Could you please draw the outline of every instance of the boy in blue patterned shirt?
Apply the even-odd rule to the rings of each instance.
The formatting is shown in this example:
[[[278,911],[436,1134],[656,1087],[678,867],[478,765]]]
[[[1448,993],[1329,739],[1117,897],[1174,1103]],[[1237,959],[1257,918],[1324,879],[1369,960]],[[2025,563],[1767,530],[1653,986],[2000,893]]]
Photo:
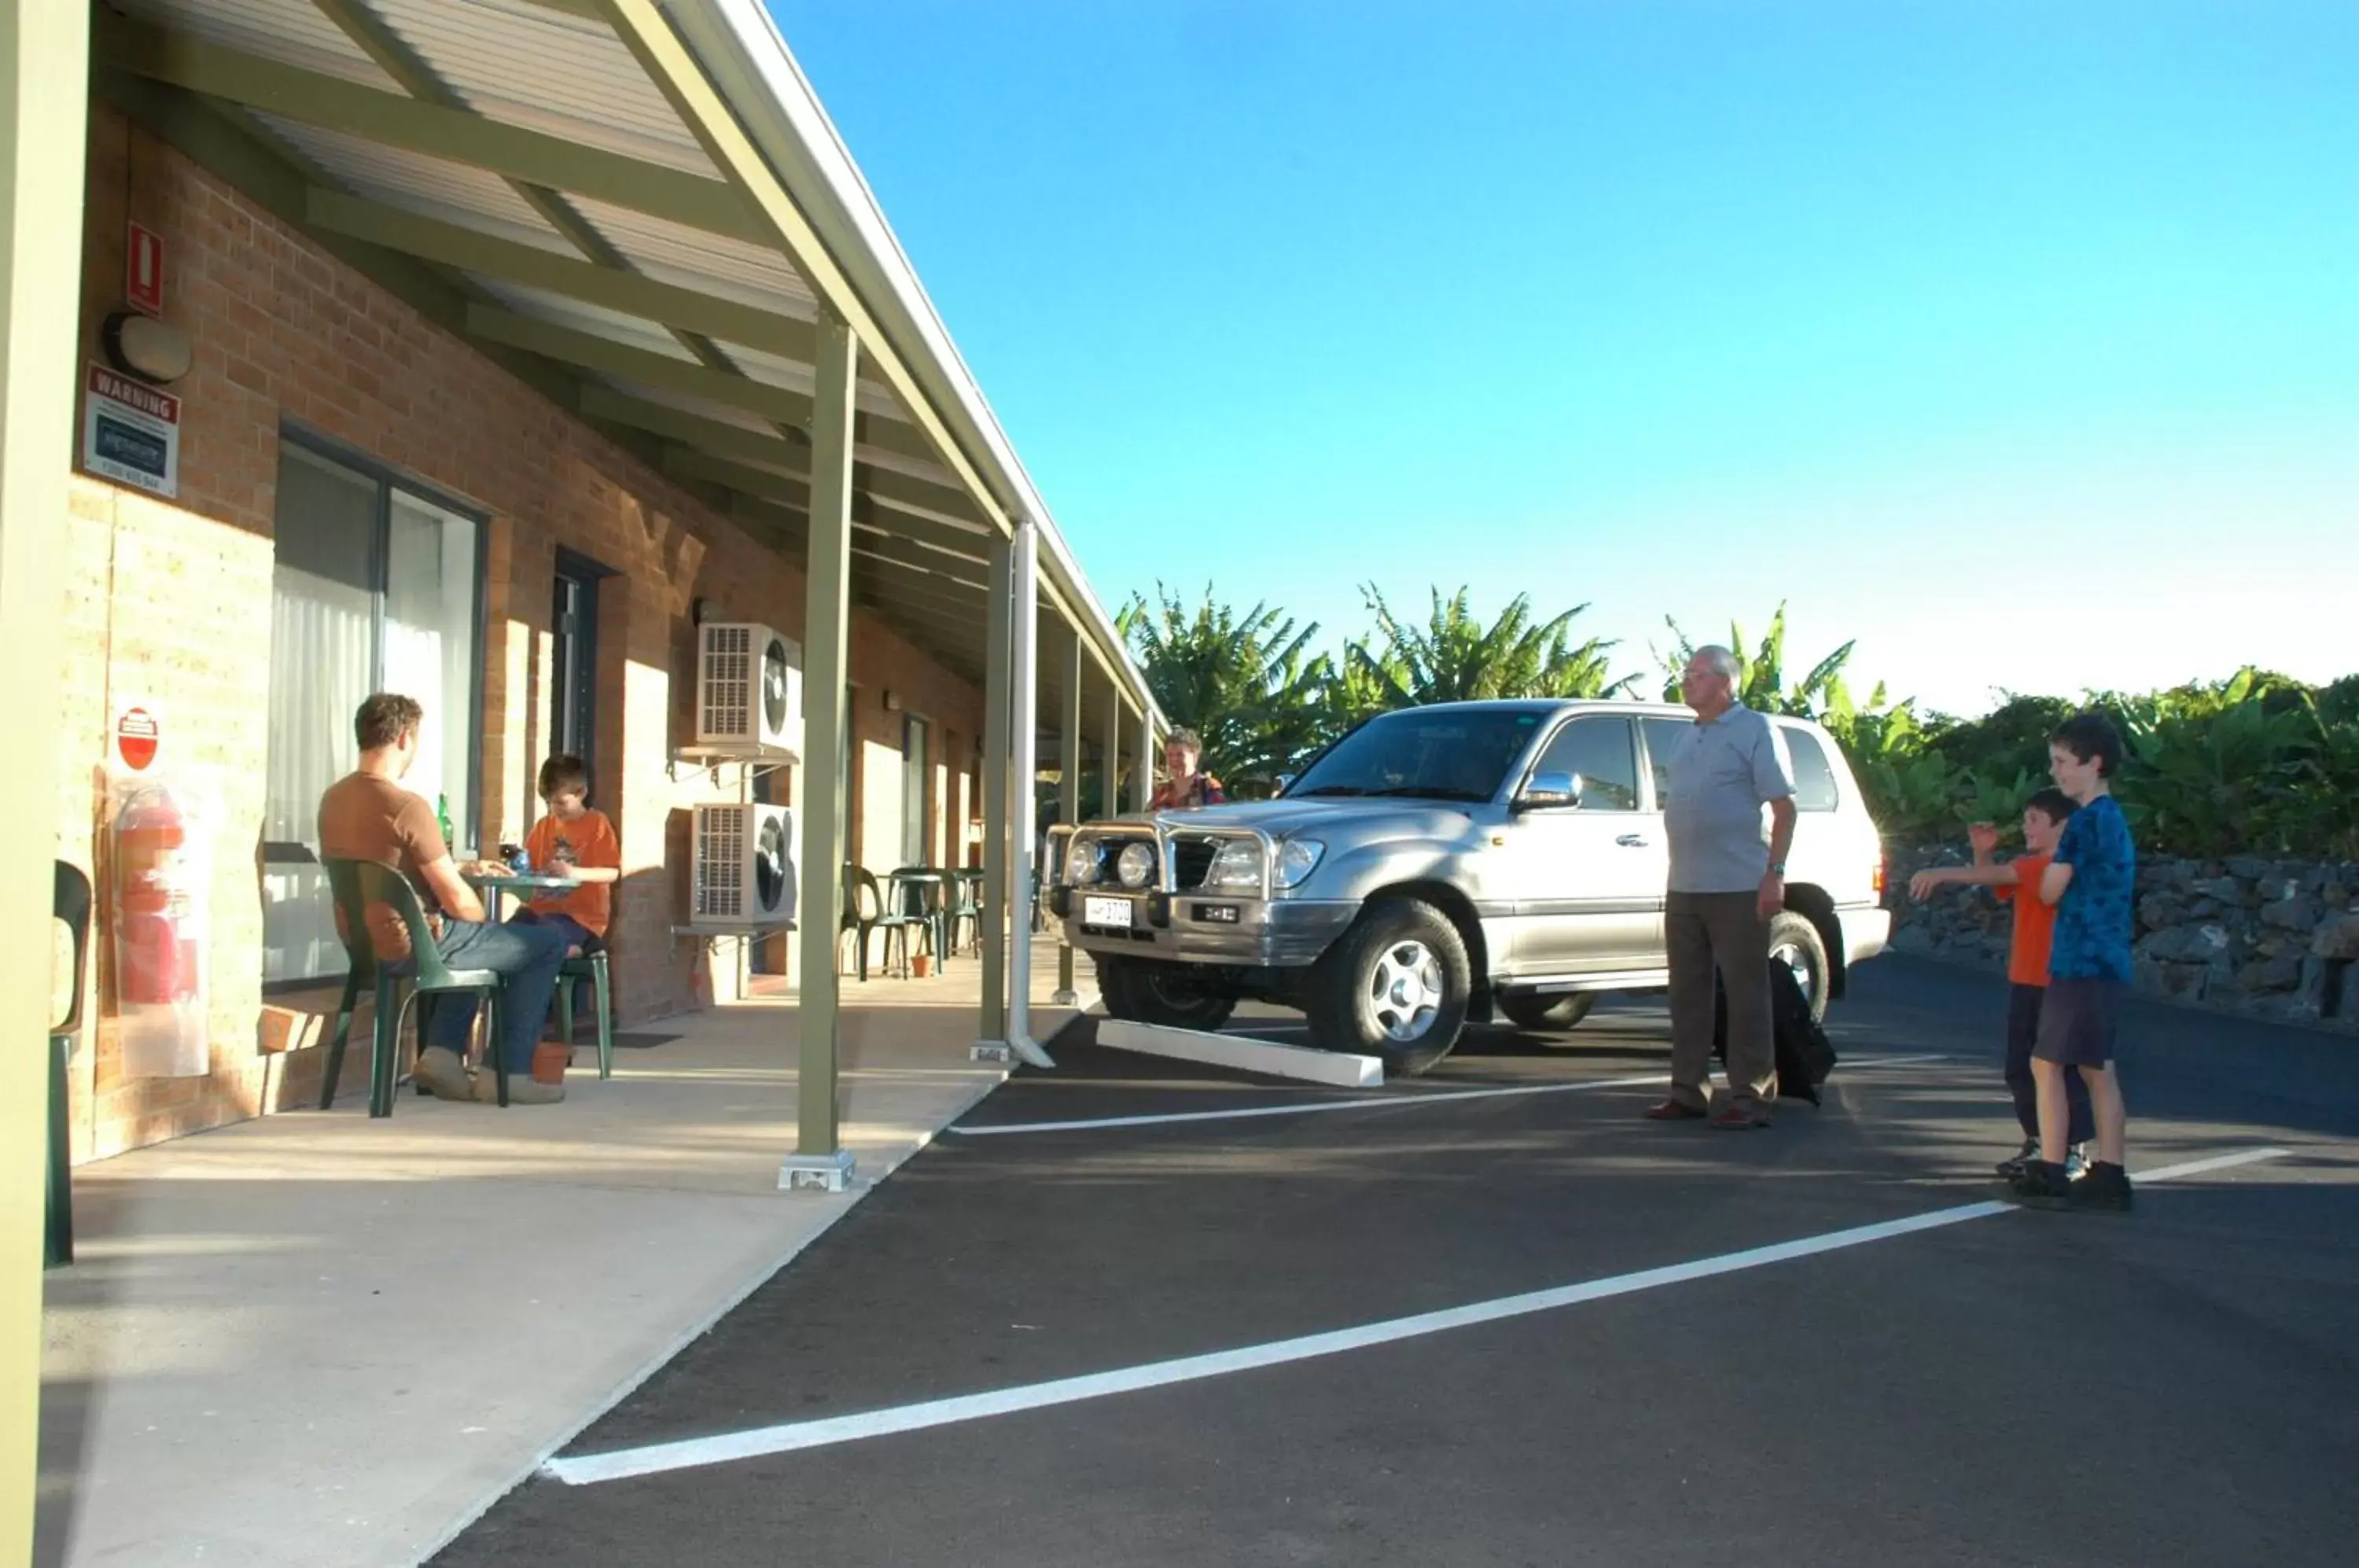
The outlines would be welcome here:
[[[2039,897],[2057,909],[2050,951],[2050,976],[2033,1053],[2041,1150],[2013,1183],[2012,1195],[2028,1205],[2127,1211],[2133,1197],[2125,1167],[2125,1116],[2114,1061],[2116,1018],[2131,977],[2136,853],[2125,821],[2109,789],[2124,750],[2118,730],[2103,713],[2084,713],[2066,721],[2050,737],[2051,773],[2061,790],[2078,804],[2040,880]],[[2077,1072],[2086,1084],[2095,1124],[2097,1160],[2082,1181],[2067,1182],[2064,1169],[2068,1135],[2067,1072]]]

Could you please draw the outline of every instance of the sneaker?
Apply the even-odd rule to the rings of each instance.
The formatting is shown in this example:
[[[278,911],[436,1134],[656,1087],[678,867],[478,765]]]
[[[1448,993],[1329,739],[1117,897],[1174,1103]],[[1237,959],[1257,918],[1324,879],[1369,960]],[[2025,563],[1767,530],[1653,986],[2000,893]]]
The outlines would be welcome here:
[[[2128,1213],[2133,1205],[2132,1185],[2123,1166],[2100,1161],[2091,1165],[2085,1179],[2071,1187],[2071,1203],[2073,1208],[2105,1212]]]
[[[2068,1152],[2064,1164],[2065,1176],[2068,1181],[2079,1181],[2087,1175],[2091,1168],[2085,1157],[2085,1146],[2073,1146]]]
[[[445,1047],[429,1046],[419,1053],[413,1070],[414,1080],[434,1096],[447,1100],[470,1101],[475,1098],[474,1086],[466,1064],[457,1052]]]
[[[2027,1138],[2017,1155],[1999,1162],[1995,1167],[1996,1173],[2002,1180],[2011,1181],[2021,1174],[2027,1165],[2038,1158],[2038,1144],[2037,1138]]]
[[[508,1103],[510,1106],[560,1103],[565,1097],[564,1085],[547,1083],[531,1077],[528,1073],[510,1073],[508,1079]],[[474,1080],[473,1098],[481,1103],[497,1105],[498,1102],[498,1081],[495,1072],[484,1070]]]
[[[2027,1163],[2023,1171],[2009,1183],[2006,1193],[2009,1200],[2027,1206],[2049,1209],[2064,1209],[2072,1188],[2064,1179],[2063,1167],[2035,1159]]]

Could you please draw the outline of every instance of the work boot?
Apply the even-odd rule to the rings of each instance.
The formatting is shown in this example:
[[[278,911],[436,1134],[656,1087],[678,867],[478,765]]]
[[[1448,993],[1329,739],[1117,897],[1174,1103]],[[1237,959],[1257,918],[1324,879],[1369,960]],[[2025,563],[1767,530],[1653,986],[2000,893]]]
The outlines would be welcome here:
[[[419,1053],[413,1073],[414,1080],[436,1097],[455,1101],[470,1101],[475,1097],[474,1087],[464,1062],[457,1052],[446,1047],[429,1046]]]
[[[566,1098],[562,1083],[547,1083],[534,1078],[527,1073],[510,1073],[507,1082],[509,1105],[556,1104]],[[478,1103],[498,1105],[498,1081],[495,1072],[484,1070],[476,1075],[473,1096]]]

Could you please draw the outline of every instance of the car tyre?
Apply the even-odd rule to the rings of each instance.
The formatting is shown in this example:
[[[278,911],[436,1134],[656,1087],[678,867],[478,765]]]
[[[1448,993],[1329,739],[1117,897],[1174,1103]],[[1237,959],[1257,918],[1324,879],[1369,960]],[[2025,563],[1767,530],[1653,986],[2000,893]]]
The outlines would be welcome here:
[[[1824,941],[1816,924],[1807,916],[1789,909],[1774,916],[1767,930],[1771,962],[1791,967],[1809,1002],[1814,1021],[1824,1022],[1831,993],[1832,969]]]
[[[1536,1033],[1568,1031],[1575,1028],[1588,1016],[1598,999],[1599,992],[1574,992],[1551,995],[1501,993],[1494,998],[1498,1010],[1519,1030]],[[1558,1048],[1568,1048],[1571,1042],[1544,1040],[1538,1043]]]
[[[1211,1032],[1223,1027],[1235,1009],[1235,1000],[1206,989],[1189,973],[1192,966],[1182,964],[1102,954],[1095,959],[1101,997],[1111,1018],[1164,1027]]]
[[[1471,966],[1459,930],[1440,909],[1416,899],[1390,898],[1373,903],[1318,962],[1310,978],[1305,1009],[1314,1042],[1327,1051],[1379,1056],[1390,1076],[1417,1076],[1447,1057],[1461,1034],[1472,993]]]

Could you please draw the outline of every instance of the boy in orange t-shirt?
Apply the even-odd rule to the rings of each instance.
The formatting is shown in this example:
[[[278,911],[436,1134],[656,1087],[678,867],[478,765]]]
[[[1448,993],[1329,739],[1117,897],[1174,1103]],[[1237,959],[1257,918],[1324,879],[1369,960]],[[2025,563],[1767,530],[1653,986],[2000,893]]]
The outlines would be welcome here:
[[[514,920],[556,926],[567,932],[570,957],[600,949],[610,920],[612,887],[620,878],[619,839],[606,815],[587,806],[588,773],[582,757],[560,754],[546,760],[538,773],[538,789],[549,811],[529,830],[525,845],[534,873],[567,877],[580,885],[567,892],[541,892]]]
[[[2076,804],[2058,789],[2038,790],[2028,801],[2021,822],[2027,853],[2003,864],[1994,859],[1999,833],[1993,824],[1977,822],[1968,828],[1975,859],[1972,866],[1927,870],[1911,878],[1910,896],[1920,902],[1940,886],[1984,886],[2015,909],[2008,970],[2011,984],[2005,1074],[2026,1139],[2021,1152],[1996,1167],[2001,1177],[2011,1179],[2039,1154],[2037,1098],[2031,1059],[2049,978],[2050,943],[2057,912],[2038,896],[2040,880]],[[2078,1073],[2067,1073],[2071,1150],[2067,1162],[2067,1175],[2078,1175],[2084,1168],[2082,1145],[2093,1135],[2093,1122],[2086,1088]],[[2031,897],[2017,897],[2018,888],[2029,889]]]

